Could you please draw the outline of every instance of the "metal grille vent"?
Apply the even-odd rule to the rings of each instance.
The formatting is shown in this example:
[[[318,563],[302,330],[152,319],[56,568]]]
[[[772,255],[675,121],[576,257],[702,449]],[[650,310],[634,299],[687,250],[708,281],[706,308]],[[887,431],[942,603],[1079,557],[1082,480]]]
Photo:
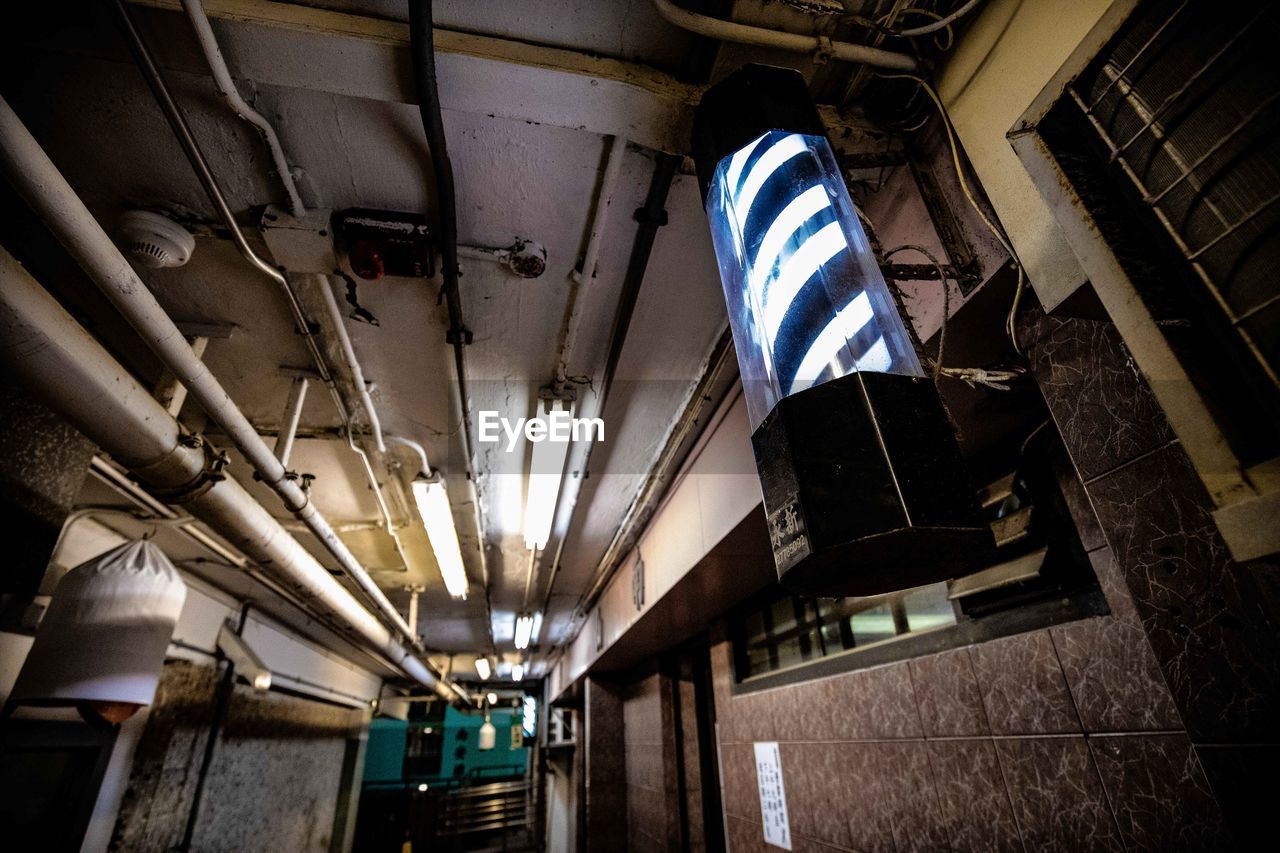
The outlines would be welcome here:
[[[1243,370],[1271,410],[1280,396],[1280,125],[1280,61],[1280,17],[1274,4],[1243,4],[1185,0],[1177,6],[1160,2],[1143,3],[1126,27],[1066,92],[1108,153],[1109,164],[1130,182],[1147,214],[1157,222],[1192,273],[1188,277],[1206,309],[1235,369]]]

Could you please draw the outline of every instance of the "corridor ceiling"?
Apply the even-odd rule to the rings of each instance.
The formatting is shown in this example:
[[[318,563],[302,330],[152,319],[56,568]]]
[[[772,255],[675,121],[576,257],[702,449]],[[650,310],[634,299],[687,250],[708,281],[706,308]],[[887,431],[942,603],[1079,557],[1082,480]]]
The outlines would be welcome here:
[[[583,408],[598,391],[617,302],[658,150],[685,154],[691,106],[700,91],[689,60],[709,45],[663,21],[647,0],[531,2],[456,0],[436,4],[439,85],[457,192],[458,239],[463,246],[499,248],[530,238],[547,247],[547,271],[525,280],[492,260],[462,258],[461,295],[466,325],[475,335],[466,353],[472,411],[493,410],[513,420],[534,414],[538,390],[551,382],[567,329],[573,270],[582,262],[611,145],[627,146],[601,235],[598,268],[579,293],[580,327],[566,360]],[[109,232],[126,209],[160,210],[198,235],[191,263],[176,269],[142,270],[144,278],[175,321],[214,329],[204,359],[251,421],[269,436],[280,427],[291,382],[311,362],[278,290],[237,255],[102,3],[28,7],[29,22],[8,28],[3,94]],[[525,606],[530,557],[521,534],[529,445],[506,454],[498,445],[478,444],[475,464],[481,531],[471,501],[440,279],[388,277],[337,293],[385,432],[420,442],[449,485],[471,585],[467,601],[450,599],[410,506],[389,489],[392,516],[406,527],[408,567],[377,523],[380,511],[325,394],[309,394],[291,467],[314,476],[311,498],[403,612],[411,586],[425,586],[418,627],[428,648],[449,656],[455,673],[471,670],[470,653],[513,650],[514,615]],[[266,0],[207,0],[206,10],[241,95],[274,124],[309,209],[328,212],[358,207],[435,216],[436,195],[411,76],[406,6],[397,0],[332,0],[304,5]],[[601,557],[670,433],[726,325],[719,280],[695,178],[682,167],[670,191],[606,411],[606,441],[596,449],[565,543],[538,647],[543,655],[572,631],[570,616],[599,569]],[[175,0],[140,0],[133,11],[239,220],[266,254],[286,266],[280,235],[262,234],[263,211],[285,200],[260,136],[219,99],[188,21]],[[96,335],[146,382],[159,380],[159,366],[67,263],[48,258],[46,268],[60,271],[59,290]],[[736,17],[797,32],[814,31],[816,20],[788,4],[743,2]],[[281,505],[233,452],[230,470],[332,570],[333,559],[293,523]],[[531,610],[548,594],[552,546],[533,566]],[[770,52],[724,46],[712,74]],[[218,432],[193,402],[180,415],[191,429]],[[413,453],[393,446],[400,477],[417,471]],[[812,72],[808,57],[782,54],[785,63]],[[478,541],[487,556],[489,617]],[[302,262],[314,243],[299,240]]]

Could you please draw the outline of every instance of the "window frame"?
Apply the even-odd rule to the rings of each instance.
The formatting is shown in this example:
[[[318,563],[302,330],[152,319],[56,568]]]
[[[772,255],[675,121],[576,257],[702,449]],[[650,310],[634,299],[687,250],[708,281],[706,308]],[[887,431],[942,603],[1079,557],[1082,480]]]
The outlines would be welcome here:
[[[1280,527],[1269,522],[1280,513],[1280,456],[1247,467],[1236,457],[1208,404],[1178,358],[1150,310],[1055,157],[1039,127],[1063,98],[1071,98],[1069,88],[1109,46],[1145,0],[1116,0],[1006,134],[1012,148],[1051,211],[1054,219],[1154,394],[1215,505],[1214,522],[1237,562],[1280,553]]]

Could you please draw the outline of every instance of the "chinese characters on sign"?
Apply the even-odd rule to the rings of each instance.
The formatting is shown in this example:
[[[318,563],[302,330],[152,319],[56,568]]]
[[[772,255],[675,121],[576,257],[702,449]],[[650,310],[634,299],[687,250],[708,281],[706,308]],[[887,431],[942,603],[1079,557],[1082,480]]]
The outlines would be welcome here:
[[[780,752],[777,742],[759,742],[754,744],[764,833],[764,839],[767,843],[791,851],[791,841],[783,781]]]

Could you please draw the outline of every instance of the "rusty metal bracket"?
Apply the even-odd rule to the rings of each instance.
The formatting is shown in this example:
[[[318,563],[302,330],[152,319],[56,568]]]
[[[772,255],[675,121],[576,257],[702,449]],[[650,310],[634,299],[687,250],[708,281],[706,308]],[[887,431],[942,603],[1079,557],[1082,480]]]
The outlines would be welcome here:
[[[203,495],[215,484],[225,479],[224,469],[229,465],[230,460],[226,452],[218,450],[199,435],[183,434],[179,439],[179,444],[184,447],[200,449],[203,453],[205,461],[201,471],[190,481],[180,486],[169,488],[161,488],[150,485],[139,479],[150,494],[167,504],[173,506],[185,504]]]
[[[879,265],[884,278],[898,281],[935,281],[939,279],[939,269],[931,264],[904,264],[887,263]],[[948,264],[941,267],[942,274],[947,280],[955,281],[963,286],[964,283],[977,277],[972,270],[958,270],[955,266]]]

